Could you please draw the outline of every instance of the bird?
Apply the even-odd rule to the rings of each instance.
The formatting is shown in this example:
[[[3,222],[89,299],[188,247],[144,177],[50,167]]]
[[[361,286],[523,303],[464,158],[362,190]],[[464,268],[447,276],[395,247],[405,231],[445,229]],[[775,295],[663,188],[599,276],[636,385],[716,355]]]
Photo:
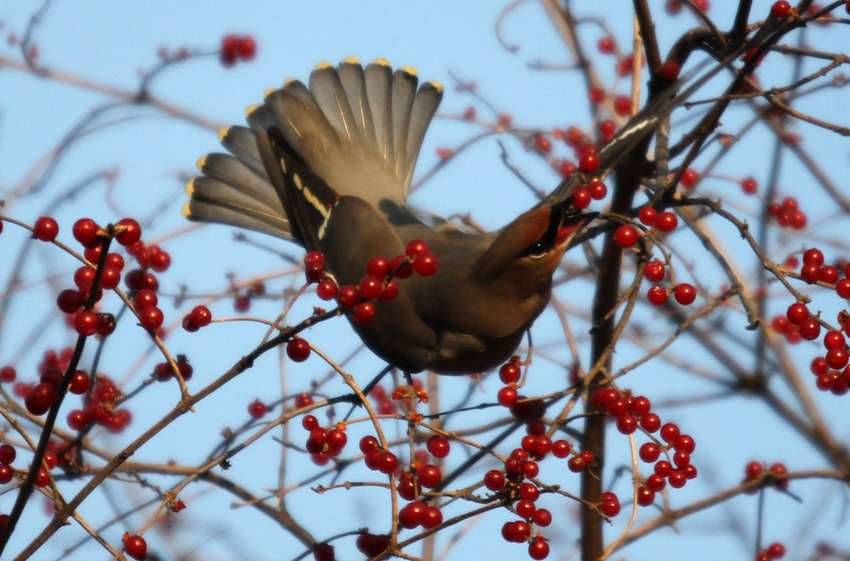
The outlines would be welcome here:
[[[247,126],[234,125],[219,131],[219,140],[228,153],[209,153],[198,160],[199,175],[189,180],[183,214],[190,220],[229,225],[278,236],[325,255],[324,269],[338,285],[359,285],[371,257],[403,255],[409,241],[423,241],[437,259],[437,271],[429,277],[416,275],[399,282],[399,295],[393,300],[375,300],[375,318],[367,325],[350,322],[367,347],[388,364],[411,374],[425,370],[454,375],[486,372],[511,358],[525,334],[550,300],[553,275],[566,251],[598,213],[582,212],[571,205],[572,197],[565,195],[531,208],[497,231],[469,234],[442,218],[424,216],[406,204],[414,169],[426,131],[442,99],[443,87],[434,81],[419,82],[416,71],[408,66],[394,70],[384,58],[364,66],[352,56],[335,66],[322,62],[311,71],[308,85],[293,79],[265,93],[263,102],[246,109]]]

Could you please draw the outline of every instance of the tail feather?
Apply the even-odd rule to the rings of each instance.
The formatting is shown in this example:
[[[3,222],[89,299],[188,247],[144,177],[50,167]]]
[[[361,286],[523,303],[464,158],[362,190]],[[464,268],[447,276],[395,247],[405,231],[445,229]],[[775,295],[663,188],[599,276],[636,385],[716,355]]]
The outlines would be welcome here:
[[[392,92],[392,71],[387,60],[379,59],[366,66],[365,75],[368,100],[374,122],[375,137],[378,145],[379,155],[388,162],[393,161],[394,157],[392,137],[392,108],[391,104]]]
[[[333,127],[340,133],[344,140],[352,142],[358,142],[361,136],[357,127],[353,113],[348,101],[348,98],[337,70],[327,63],[321,63],[311,73],[309,82],[311,91],[319,107]]]
[[[392,122],[394,158],[391,162],[393,168],[398,177],[403,177],[407,153],[408,136],[411,116],[418,78],[415,72],[412,68],[407,67],[396,70],[393,75],[392,86]]]
[[[252,168],[237,158],[228,154],[212,153],[199,159],[197,166],[205,177],[215,181],[228,191],[247,197],[272,213],[283,214],[283,207],[277,193],[269,182],[264,171],[262,176],[258,175]]]
[[[266,233],[287,239],[291,239],[289,222],[283,212],[271,209],[259,203],[249,195],[240,192],[237,187],[206,177],[195,177],[187,184],[186,190],[190,197],[183,209],[184,216],[195,221],[222,223]]]
[[[442,99],[443,89],[439,83],[433,82],[425,82],[419,89],[413,102],[408,133],[408,142],[405,159],[405,164],[400,171],[400,175],[407,186],[411,184],[414,168],[428,127]]]
[[[219,140],[224,148],[242,162],[249,167],[259,175],[264,178],[266,173],[262,163],[256,142],[256,136],[250,128],[239,126],[233,126],[219,130]]]
[[[350,57],[339,64],[339,76],[349,103],[353,116],[361,137],[365,144],[364,149],[369,150],[377,150],[374,124],[368,100],[365,78],[365,72],[357,59]]]

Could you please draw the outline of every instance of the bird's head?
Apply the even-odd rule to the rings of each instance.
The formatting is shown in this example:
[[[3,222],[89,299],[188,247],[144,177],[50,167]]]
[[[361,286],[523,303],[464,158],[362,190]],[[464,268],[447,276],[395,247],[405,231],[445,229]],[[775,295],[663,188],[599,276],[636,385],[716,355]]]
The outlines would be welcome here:
[[[552,206],[531,209],[521,215],[501,230],[490,246],[478,260],[474,268],[476,280],[485,284],[501,279],[530,288],[548,284],[564,253],[581,230],[599,214],[597,213],[583,213],[571,207],[572,197]]]

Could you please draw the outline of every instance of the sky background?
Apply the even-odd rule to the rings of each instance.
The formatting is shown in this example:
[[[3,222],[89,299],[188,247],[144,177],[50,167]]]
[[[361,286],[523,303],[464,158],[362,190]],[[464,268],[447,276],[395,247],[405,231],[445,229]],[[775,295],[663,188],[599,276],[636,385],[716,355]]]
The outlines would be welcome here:
[[[435,79],[447,87],[439,115],[456,116],[472,104],[482,119],[493,120],[485,106],[455,89],[451,74],[476,82],[480,94],[523,129],[590,128],[593,119],[578,72],[530,70],[530,61],[564,65],[570,56],[539,2],[524,2],[506,18],[501,28],[505,40],[521,48],[513,54],[500,46],[494,28],[503,3],[482,0],[413,2],[152,1],[132,2],[54,2],[35,35],[40,60],[55,71],[131,92],[138,86],[138,73],[156,65],[156,49],[186,46],[212,53],[225,33],[251,34],[259,44],[256,60],[226,70],[213,55],[169,68],[152,86],[154,96],[218,125],[244,122],[244,108],[289,76],[305,80],[318,61],[337,62],[353,54],[364,63],[385,56],[394,67],[413,65],[423,80]],[[14,199],[2,212],[25,221],[34,221],[59,193],[98,171],[117,170],[117,179],[109,189],[100,182],[53,212],[68,243],[72,221],[87,215],[103,224],[129,215],[145,221],[145,240],[160,240],[175,264],[160,280],[166,301],[185,285],[193,295],[215,295],[227,289],[226,273],[235,272],[239,281],[288,268],[269,251],[233,242],[233,228],[210,226],[169,237],[188,226],[181,216],[183,177],[195,173],[194,161],[218,147],[214,130],[164,115],[156,109],[129,107],[111,113],[104,123],[126,118],[120,125],[99,129],[73,145],[40,192]],[[737,483],[748,459],[783,460],[793,469],[810,469],[824,465],[795,433],[773,431],[777,417],[749,400],[670,407],[672,397],[706,396],[715,386],[674,375],[670,366],[658,361],[635,371],[626,385],[669,406],[662,415],[698,436],[698,458],[715,458],[697,481],[672,496],[679,507]],[[39,162],[88,111],[108,97],[23,73],[3,70],[0,74],[0,198],[9,198]],[[230,511],[231,496],[197,486],[186,490],[189,517],[172,517],[175,527],[145,534],[150,547],[169,559],[189,550],[202,559],[289,559],[301,552],[300,545],[248,506]],[[445,216],[465,212],[489,230],[502,226],[536,202],[529,190],[503,166],[496,137],[489,137],[463,153],[411,197],[414,205]],[[222,429],[246,422],[245,406],[256,397],[270,401],[282,395],[279,356],[269,352],[252,369],[145,446],[133,460],[194,465],[203,461]],[[69,345],[74,338],[59,322],[45,323],[55,291],[67,287],[76,263],[66,255],[37,246],[25,261],[26,288],[12,301],[0,337],[0,364],[15,363],[30,379],[44,349]],[[743,496],[705,515],[686,519],[677,530],[664,529],[626,551],[629,559],[679,559],[685,550],[699,559],[751,558],[755,532],[755,499]],[[847,497],[830,483],[799,483],[802,506],[785,496],[768,495],[767,542],[783,538],[791,553],[799,533],[807,533],[806,544],[848,529],[839,515]],[[287,503],[319,538],[364,525],[385,531],[389,504],[384,495],[337,490],[338,497],[302,489],[291,493]],[[194,363],[198,386],[218,375],[259,342],[266,330],[257,323],[215,325],[194,336],[177,329],[166,341],[173,352],[186,352]],[[731,178],[753,174],[765,182],[768,136],[754,134],[724,162],[707,193],[728,197],[729,207],[745,216],[758,209],[758,200],[739,197]],[[134,388],[159,359],[130,326],[123,326],[103,354],[103,370]],[[276,487],[281,448],[269,436],[237,457],[229,474],[255,491]],[[504,559],[527,559],[524,547],[502,542],[497,528],[510,517],[499,511],[468,530],[448,557],[477,559],[496,548]],[[805,201],[810,223],[844,225],[794,161],[783,167],[783,187]],[[437,164],[436,148],[455,148],[483,128],[438,117],[425,140],[417,175]],[[550,310],[535,327],[535,341],[546,358],[535,364],[551,384],[565,378],[566,349],[546,347],[559,341],[557,317]],[[176,387],[161,384],[130,405],[137,423],[124,436],[103,438],[102,443],[126,444],[177,398]],[[513,137],[499,137],[526,178],[547,192],[556,186],[559,177]],[[310,330],[308,339],[341,361],[359,346],[349,327],[340,320]],[[592,10],[623,43],[630,41],[631,17],[625,1],[574,2],[578,14]],[[546,534],[552,539],[553,559],[567,558],[575,549],[575,508],[551,502],[556,521]],[[640,342],[663,340],[670,328],[646,310],[635,320],[649,335],[633,332],[615,359],[623,365],[642,355]],[[825,159],[843,162],[833,179],[846,179],[847,141],[816,131],[806,137],[807,147]],[[0,0],[1,33],[21,33],[40,1]],[[315,356],[303,365],[287,365],[285,394],[306,390],[329,370]],[[0,281],[4,284],[26,235],[6,223],[0,242]],[[653,1],[663,52],[695,21],[688,15],[671,18]],[[38,499],[30,506],[9,549],[16,552],[47,522]],[[559,290],[570,311],[586,312],[593,285],[573,280]],[[380,362],[363,351],[345,366],[363,383],[381,368]],[[718,237],[749,274],[754,270],[733,231],[716,224]],[[113,546],[148,520],[142,513],[103,533]],[[80,513],[93,520],[109,520],[112,510],[102,495],[85,502]],[[82,534],[77,530],[43,548],[34,559],[55,559]],[[712,369],[716,364],[698,348],[681,340],[674,349]],[[106,486],[117,495],[141,502],[150,495],[113,481]],[[846,399],[825,400],[826,412],[847,426]],[[286,481],[300,481],[316,471],[313,464],[293,461]],[[706,263],[700,277],[715,291],[724,281],[716,265]],[[280,302],[256,303],[250,314],[272,319],[280,310]],[[835,29],[824,31],[822,48],[839,50],[843,35]],[[300,249],[256,234],[250,239],[300,256]],[[493,401],[499,386],[492,379],[475,394],[478,401]],[[443,381],[449,395],[463,395],[470,383],[464,379]],[[612,58],[597,67],[607,87],[615,83]],[[717,1],[711,15],[725,28],[733,16]],[[75,552],[71,559],[104,558],[91,543]],[[313,298],[298,303],[289,317],[301,318],[318,302]],[[166,305],[166,324],[177,325],[186,309]],[[789,65],[781,61],[771,67],[779,84],[787,83]],[[212,305],[215,317],[234,316],[230,301]],[[576,332],[587,361],[587,327],[579,318]],[[349,540],[338,547],[340,559],[358,558]],[[585,43],[591,51],[602,32],[590,24]],[[740,332],[746,318],[732,312],[724,317]],[[796,351],[802,365],[816,355],[812,346]],[[609,535],[622,531],[630,511],[625,508]],[[11,508],[14,492],[0,497],[0,512]],[[15,50],[3,42],[0,55],[17,59]],[[754,13],[766,13],[770,2],[755,1]],[[280,291],[292,281],[277,279],[268,284]],[[693,239],[681,241],[685,253],[698,247]],[[325,389],[331,394],[342,392],[342,386],[332,381]],[[550,459],[543,472],[554,477],[557,466]],[[618,454],[629,454],[625,439],[619,439]],[[732,110],[730,124],[749,112]],[[68,481],[68,495],[82,484]],[[813,108],[831,98],[813,98]],[[174,479],[156,479],[165,489]]]

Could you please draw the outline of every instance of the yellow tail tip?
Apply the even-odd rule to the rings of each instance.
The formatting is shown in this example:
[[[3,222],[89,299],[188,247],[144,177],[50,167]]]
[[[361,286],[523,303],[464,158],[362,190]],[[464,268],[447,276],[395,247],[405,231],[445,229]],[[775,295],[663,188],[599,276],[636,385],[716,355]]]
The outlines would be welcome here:
[[[370,64],[385,66],[389,67],[390,65],[389,61],[385,58],[380,58],[373,60]]]
[[[183,217],[189,219],[191,218],[190,201],[186,201],[182,207],[181,209],[181,213]]]
[[[354,56],[350,56],[341,61],[341,64],[345,64],[360,65],[360,61]]]
[[[196,162],[196,166],[199,171],[203,171],[203,167],[205,166],[208,155],[202,155]]]
[[[184,190],[188,196],[192,196],[195,190],[194,184],[195,178],[191,178],[186,184],[184,188]]]
[[[326,61],[323,61],[319,63],[314,67],[313,71],[316,71],[323,70],[328,68],[332,68],[332,65]]]
[[[251,114],[262,106],[262,104],[255,104],[248,106],[245,111],[246,118],[247,116],[248,118]]]
[[[434,81],[429,81],[422,85],[425,86],[430,86],[434,88],[438,93],[443,93],[444,89],[444,87],[440,82]]]
[[[399,71],[404,72],[414,77],[418,77],[418,73],[417,72],[413,67],[409,66],[405,66],[401,68],[400,67]]]
[[[219,141],[219,142],[223,142],[230,130],[230,127],[223,127],[218,130],[217,134]]]

